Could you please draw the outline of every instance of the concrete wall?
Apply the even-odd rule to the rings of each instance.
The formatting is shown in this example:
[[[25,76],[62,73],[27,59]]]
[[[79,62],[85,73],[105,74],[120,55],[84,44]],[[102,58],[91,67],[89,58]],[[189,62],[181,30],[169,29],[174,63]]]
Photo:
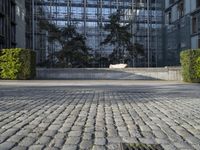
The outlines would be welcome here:
[[[168,8],[169,6],[169,0],[165,0],[165,8]]]
[[[16,47],[19,48],[25,48],[26,44],[24,43],[26,42],[25,35],[25,25],[26,27],[25,18],[25,1],[23,0],[16,0],[16,24],[17,22],[16,29],[16,43],[17,43]]]
[[[193,11],[197,8],[196,5],[196,0],[192,0],[191,5],[191,11]]]
[[[85,68],[83,69],[75,68],[57,69],[37,68],[37,79],[78,79],[83,80],[81,79],[108,80],[115,80],[119,79],[128,80],[163,80],[180,81],[182,80],[181,71],[181,70],[178,66],[177,68],[173,67],[175,68],[132,68],[118,69],[98,68]]]
[[[198,34],[197,36],[193,36],[191,39],[191,48],[194,49],[198,48]]]
[[[178,14],[177,5],[174,5],[172,8],[172,13],[171,11],[172,15],[171,13],[172,17],[172,20],[170,21],[175,22],[178,18]]]
[[[191,4],[193,4],[194,2],[192,2],[188,0],[184,0],[185,14],[189,14],[191,12]],[[195,2],[196,3],[196,2]]]

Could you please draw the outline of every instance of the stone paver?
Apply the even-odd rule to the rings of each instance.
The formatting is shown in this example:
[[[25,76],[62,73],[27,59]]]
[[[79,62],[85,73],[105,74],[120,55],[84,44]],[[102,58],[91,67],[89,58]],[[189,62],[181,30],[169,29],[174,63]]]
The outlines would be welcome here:
[[[165,150],[176,149],[200,149],[200,86],[197,84],[188,84],[168,82],[151,81],[88,81],[82,82],[74,81],[74,86],[72,81],[62,81],[58,81],[58,86],[55,86],[55,82],[52,84],[45,81],[36,81],[29,86],[27,81],[15,82],[7,81],[0,81],[0,150],[34,149],[63,150],[69,149],[72,150],[81,149],[79,150],[90,149],[115,150],[119,149],[121,142],[128,143],[136,143],[140,142],[148,144],[160,144]]]

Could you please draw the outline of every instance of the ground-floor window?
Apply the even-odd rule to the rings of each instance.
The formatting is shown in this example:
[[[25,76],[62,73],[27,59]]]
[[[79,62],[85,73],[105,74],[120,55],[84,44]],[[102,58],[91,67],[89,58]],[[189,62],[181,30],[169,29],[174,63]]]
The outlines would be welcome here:
[[[197,33],[197,19],[195,15],[193,18],[192,16],[192,33]]]

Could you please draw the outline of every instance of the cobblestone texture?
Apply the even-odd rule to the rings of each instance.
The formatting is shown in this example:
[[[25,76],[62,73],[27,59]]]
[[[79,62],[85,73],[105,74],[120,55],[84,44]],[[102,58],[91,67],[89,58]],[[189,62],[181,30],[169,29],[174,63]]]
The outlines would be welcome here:
[[[136,143],[140,142],[148,144],[161,144],[163,148],[167,150],[182,149],[193,149],[200,150],[200,87],[197,85],[186,85],[176,84],[168,85],[162,84],[154,86],[147,85],[143,85],[123,86],[118,85],[108,86],[84,86],[77,87],[73,86],[57,87],[32,87],[0,86],[0,150],[35,149],[57,150],[61,149],[65,150],[69,149],[74,150],[78,149],[117,150],[121,142],[130,143]]]

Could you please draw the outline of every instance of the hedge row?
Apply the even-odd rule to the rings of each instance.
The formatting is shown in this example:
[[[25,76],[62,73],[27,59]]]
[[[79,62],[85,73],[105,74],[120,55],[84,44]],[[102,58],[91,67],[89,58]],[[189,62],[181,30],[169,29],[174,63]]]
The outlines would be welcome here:
[[[35,62],[36,56],[34,51],[25,49],[17,48],[13,48],[15,49],[4,49],[1,51],[0,58],[0,77],[3,79],[32,79],[35,77],[36,73],[36,64]]]
[[[180,55],[181,59],[182,70],[183,80],[187,82],[194,82],[199,83],[200,81],[200,49],[195,49],[197,50],[188,50],[182,51]]]

